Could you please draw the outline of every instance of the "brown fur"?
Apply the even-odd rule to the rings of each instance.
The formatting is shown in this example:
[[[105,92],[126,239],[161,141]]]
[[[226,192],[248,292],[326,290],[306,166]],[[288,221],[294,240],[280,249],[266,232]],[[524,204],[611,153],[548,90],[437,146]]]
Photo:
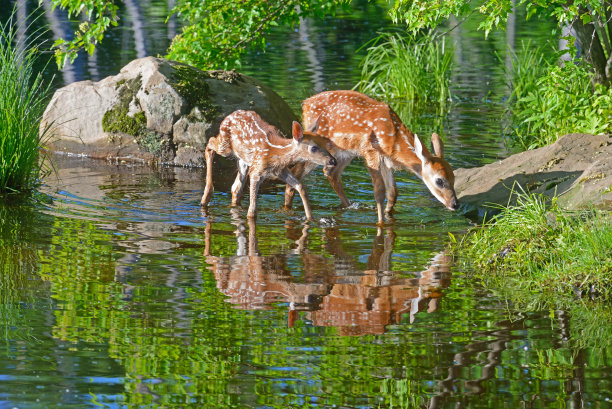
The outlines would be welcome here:
[[[338,165],[326,175],[345,207],[351,204],[344,193],[340,174],[355,156],[364,157],[373,182],[379,223],[384,222],[383,206],[386,195],[387,202],[385,213],[391,213],[397,197],[397,190],[393,174],[394,169],[409,169],[423,180],[429,189],[447,208],[454,210],[458,207],[454,186],[454,175],[451,167],[443,157],[443,143],[437,134],[431,135],[436,154],[432,154],[411,131],[407,129],[398,116],[386,103],[378,101],[355,91],[327,91],[304,100],[302,107],[304,124],[310,124],[316,120],[318,124],[317,133],[326,139],[326,148],[338,161]],[[306,163],[293,168],[297,177],[302,178],[312,170]],[[287,186],[286,193],[285,206],[290,208],[294,192]],[[443,186],[438,186],[437,179],[443,180]]]
[[[313,142],[314,137],[321,139],[315,132],[316,127],[303,132],[301,127],[297,122],[293,122],[293,139],[284,138],[278,129],[267,123],[256,112],[238,110],[229,115],[222,121],[218,136],[211,138],[207,145],[205,153],[207,164],[207,174],[206,185],[201,202],[201,206],[207,206],[210,202],[214,190],[212,176],[212,165],[215,152],[225,157],[232,155],[238,159],[239,172],[232,188],[232,205],[239,205],[242,197],[247,176],[250,177],[250,204],[248,212],[248,217],[256,217],[256,198],[259,186],[264,179],[273,178],[278,178],[286,182],[300,193],[308,220],[312,218],[305,188],[288,169],[291,165],[301,162],[308,162],[310,166],[335,166],[335,160],[325,149]]]

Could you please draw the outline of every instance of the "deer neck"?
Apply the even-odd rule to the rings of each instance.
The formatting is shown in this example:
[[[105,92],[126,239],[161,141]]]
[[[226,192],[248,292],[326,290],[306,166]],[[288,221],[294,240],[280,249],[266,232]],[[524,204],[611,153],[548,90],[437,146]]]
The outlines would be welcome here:
[[[276,140],[268,142],[268,157],[271,159],[275,166],[284,167],[288,166],[293,163],[301,161],[301,157],[298,146],[290,139],[280,138]]]
[[[422,165],[421,161],[414,152],[414,137],[413,133],[404,127],[401,127],[396,134],[396,138],[392,155],[391,156],[392,161],[396,167],[410,170],[418,176],[421,177],[422,169]],[[431,157],[431,154],[424,145],[423,148],[423,155],[427,158]]]

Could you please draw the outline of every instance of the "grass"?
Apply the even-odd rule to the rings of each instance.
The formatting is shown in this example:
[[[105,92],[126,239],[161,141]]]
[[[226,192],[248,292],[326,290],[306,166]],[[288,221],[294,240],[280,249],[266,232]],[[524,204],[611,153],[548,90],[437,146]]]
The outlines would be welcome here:
[[[47,131],[39,132],[39,124],[46,105],[50,87],[43,84],[42,75],[33,69],[38,54],[33,42],[39,38],[30,36],[22,46],[17,45],[16,31],[11,18],[7,23],[0,23],[0,192],[25,191],[32,189],[37,184],[43,164],[39,157],[39,152]],[[40,35],[40,31],[35,31],[35,36]]]
[[[417,38],[403,34],[393,34],[385,33],[365,45],[368,53],[361,64],[361,81],[355,86],[358,90],[372,96],[389,102],[398,112],[409,128],[415,129],[419,117],[425,113],[444,115],[448,110],[450,98],[449,83],[453,52],[445,43],[444,38],[436,40],[432,34]]]
[[[486,285],[510,287],[524,292],[557,295],[561,294],[571,297],[589,296],[608,301],[612,296],[612,214],[608,212],[567,212],[558,206],[555,199],[551,201],[540,195],[515,192],[517,204],[502,208],[500,214],[469,233],[458,243],[453,243],[453,251],[474,269],[475,273]]]
[[[612,132],[612,88],[592,84],[592,74],[586,64],[581,60],[573,60],[562,65],[558,63],[561,52],[546,53],[544,48],[535,48],[531,43],[523,43],[521,48],[512,60],[512,93],[508,107],[512,125],[509,133],[515,142],[523,149],[532,149],[548,145],[554,142],[561,136],[571,133],[585,133],[596,134]]]
[[[497,296],[509,301],[513,310],[526,311],[549,310],[552,316],[558,311],[567,311],[572,321],[569,344],[576,347],[612,348],[612,313],[608,304],[612,297],[612,212],[597,212],[593,211],[571,212],[559,208],[555,199],[550,200],[540,195],[521,192],[515,192],[517,200],[515,205],[501,208],[501,213],[468,232],[458,243],[452,236],[451,245],[452,253],[475,280]]]

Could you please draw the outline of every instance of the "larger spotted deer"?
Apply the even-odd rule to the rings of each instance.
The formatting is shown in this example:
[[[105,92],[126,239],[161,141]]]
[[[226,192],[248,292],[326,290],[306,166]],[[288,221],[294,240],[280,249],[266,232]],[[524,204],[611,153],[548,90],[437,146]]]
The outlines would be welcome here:
[[[444,158],[443,144],[438,134],[434,133],[431,139],[435,156],[424,146],[416,134],[407,129],[398,116],[387,104],[376,100],[355,91],[340,90],[320,93],[303,101],[302,108],[304,125],[318,123],[317,133],[327,140],[326,148],[337,159],[337,166],[325,173],[331,185],[338,195],[344,207],[349,207],[350,203],[344,192],[341,175],[346,166],[356,157],[364,158],[373,183],[379,224],[384,223],[384,214],[391,214],[397,198],[397,189],[393,171],[397,169],[408,169],[418,176],[436,198],[450,210],[457,210],[458,202],[454,188],[454,174],[452,168]],[[291,169],[297,178],[302,179],[315,168],[311,164],[303,163]],[[287,186],[285,194],[285,207],[290,209],[295,192],[291,186]],[[385,196],[388,201],[384,208]]]
[[[238,160],[238,173],[232,188],[232,207],[240,204],[243,194],[247,176],[250,177],[250,203],[247,215],[250,219],[256,217],[256,199],[259,187],[262,181],[269,178],[279,178],[300,193],[307,219],[311,220],[312,216],[305,187],[289,170],[289,166],[302,162],[307,162],[310,170],[319,165],[330,167],[336,166],[336,159],[314,141],[320,138],[316,133],[317,123],[313,122],[308,130],[303,131],[299,123],[294,121],[292,127],[292,139],[284,138],[278,129],[264,121],[258,114],[252,111],[239,110],[230,114],[222,121],[218,136],[209,139],[205,152],[207,170],[206,183],[200,206],[206,207],[210,203],[214,191],[213,180],[213,160],[215,153],[225,156],[234,155]]]

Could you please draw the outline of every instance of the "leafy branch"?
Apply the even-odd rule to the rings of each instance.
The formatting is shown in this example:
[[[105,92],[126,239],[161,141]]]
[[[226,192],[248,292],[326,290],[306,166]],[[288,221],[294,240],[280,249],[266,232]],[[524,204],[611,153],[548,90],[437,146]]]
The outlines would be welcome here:
[[[514,6],[525,6],[527,11],[527,19],[536,14],[541,15],[547,15],[554,18],[561,24],[569,25],[575,30],[577,38],[582,46],[586,61],[592,66],[594,73],[594,82],[607,86],[612,83],[612,1],[582,0],[484,0],[476,10],[485,17],[478,29],[485,31],[485,36],[494,29],[503,28]],[[406,24],[410,32],[416,32],[435,27],[450,16],[463,17],[473,12],[475,8],[470,0],[397,0],[390,14],[395,22],[402,22]]]

